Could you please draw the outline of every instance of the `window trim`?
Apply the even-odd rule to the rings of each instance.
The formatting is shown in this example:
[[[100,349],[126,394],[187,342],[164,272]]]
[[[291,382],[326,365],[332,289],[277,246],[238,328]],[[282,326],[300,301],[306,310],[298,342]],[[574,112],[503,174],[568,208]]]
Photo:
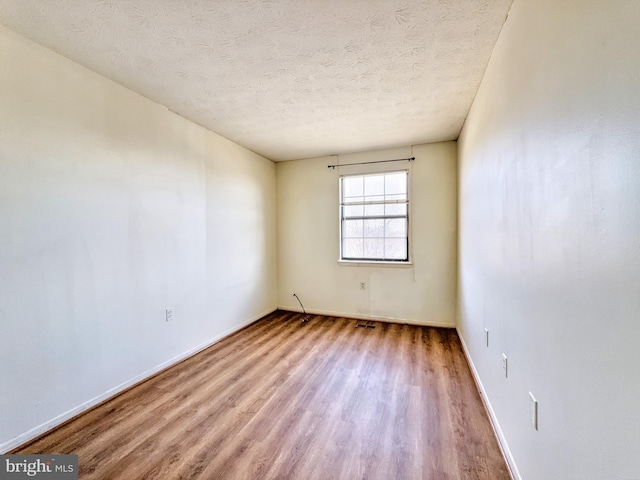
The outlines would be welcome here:
[[[343,265],[366,266],[378,265],[382,266],[397,267],[411,266],[413,262],[411,253],[412,249],[411,232],[411,180],[410,169],[406,168],[400,169],[373,171],[339,175],[338,210],[339,236],[339,256],[338,263]],[[395,173],[406,173],[406,200],[391,200],[387,201],[381,200],[373,201],[355,202],[351,204],[366,205],[407,204],[406,215],[378,216],[374,216],[368,217],[363,215],[362,219],[379,218],[383,219],[394,218],[399,218],[406,219],[406,239],[407,255],[405,259],[398,259],[352,258],[343,258],[343,224],[345,219],[343,217],[343,207],[351,203],[347,202],[343,202],[343,179],[349,177],[360,177],[375,176],[392,174]]]

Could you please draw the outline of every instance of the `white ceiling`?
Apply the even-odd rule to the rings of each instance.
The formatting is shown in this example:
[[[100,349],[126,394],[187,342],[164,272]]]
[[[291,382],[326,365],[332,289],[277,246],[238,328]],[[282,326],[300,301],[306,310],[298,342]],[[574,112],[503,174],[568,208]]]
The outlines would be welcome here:
[[[511,4],[510,0],[63,0],[0,0],[0,23],[173,110],[183,116],[275,161],[447,140],[457,138]]]

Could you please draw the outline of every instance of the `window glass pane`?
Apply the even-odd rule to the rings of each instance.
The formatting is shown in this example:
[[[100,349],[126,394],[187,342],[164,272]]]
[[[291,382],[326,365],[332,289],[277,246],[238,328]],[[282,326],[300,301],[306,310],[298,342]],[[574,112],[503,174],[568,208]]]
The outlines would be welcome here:
[[[347,238],[350,237],[363,237],[363,228],[364,224],[363,220],[345,220],[343,223],[343,237]]]
[[[352,197],[362,197],[364,194],[364,177],[342,177],[343,187],[343,198]]]
[[[398,260],[406,259],[408,257],[407,252],[407,243],[406,238],[388,238],[384,240],[385,244],[385,258],[389,259]]]
[[[384,206],[385,208],[385,214],[388,215],[406,215],[407,208],[407,204],[388,204]]]
[[[403,217],[398,219],[389,219],[385,220],[385,237],[406,237],[406,221]]]
[[[384,258],[384,239],[376,239],[364,238],[364,253],[363,258]]]
[[[367,220],[364,220],[364,237],[373,237],[384,238],[384,219]]]
[[[381,204],[379,205],[375,204],[377,205],[365,205],[364,212],[365,212],[365,216],[379,216],[384,215],[384,209],[385,205]]]
[[[343,240],[343,250],[342,254],[344,258],[363,258],[363,239],[351,238]]]
[[[364,207],[361,205],[359,205],[354,206],[344,206],[343,209],[343,216],[344,218],[353,217],[362,217],[364,212]]]
[[[386,194],[406,194],[407,188],[406,176],[406,172],[399,172],[385,175],[385,190]]]
[[[384,195],[384,184],[385,184],[383,175],[376,175],[374,176],[368,176],[364,177],[364,193],[366,197],[375,196],[380,196]]]

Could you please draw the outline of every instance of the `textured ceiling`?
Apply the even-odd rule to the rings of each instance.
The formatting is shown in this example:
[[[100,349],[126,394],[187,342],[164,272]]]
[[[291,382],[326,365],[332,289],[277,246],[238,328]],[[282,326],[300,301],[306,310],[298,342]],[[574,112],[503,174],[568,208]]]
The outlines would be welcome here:
[[[0,0],[0,23],[173,110],[183,116],[275,161],[404,145],[457,139],[512,0],[85,0]]]

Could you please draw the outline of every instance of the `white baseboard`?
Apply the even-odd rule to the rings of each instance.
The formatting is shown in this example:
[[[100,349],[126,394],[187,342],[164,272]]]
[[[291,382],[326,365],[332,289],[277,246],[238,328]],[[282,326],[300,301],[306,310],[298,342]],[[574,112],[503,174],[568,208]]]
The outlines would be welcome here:
[[[497,438],[504,458],[510,471],[511,477],[515,480],[522,480],[513,456],[506,440],[487,394],[465,342],[464,338],[459,329],[457,329],[458,335],[460,339],[463,349],[466,358],[479,391],[480,391],[482,400],[489,415],[491,425]]]
[[[60,425],[70,419],[116,395],[136,384],[141,382],[189,357],[194,355],[218,342],[224,338],[244,328],[259,319],[275,311],[275,309],[271,309],[254,317],[219,334],[203,343],[184,352],[142,373],[127,381],[122,383],[91,399],[51,419],[4,443],[0,444],[0,454],[3,454],[34,439],[40,435]]]
[[[451,323],[437,322],[422,322],[400,318],[375,316],[362,314],[322,310],[306,309],[306,312],[310,314],[328,316],[349,318],[361,320],[379,321],[382,322],[404,324],[422,326],[427,326],[445,328],[456,328],[455,324]],[[302,309],[296,307],[284,306],[279,305],[277,309],[281,310],[302,313]]]

